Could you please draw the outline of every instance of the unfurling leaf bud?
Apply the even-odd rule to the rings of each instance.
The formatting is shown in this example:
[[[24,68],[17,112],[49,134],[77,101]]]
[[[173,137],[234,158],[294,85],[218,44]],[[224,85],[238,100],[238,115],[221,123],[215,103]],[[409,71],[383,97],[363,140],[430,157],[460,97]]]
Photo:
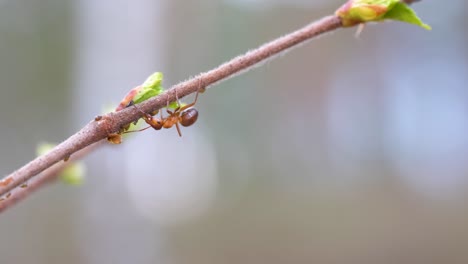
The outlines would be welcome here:
[[[398,0],[349,0],[337,10],[336,9],[335,15],[341,18],[343,27],[350,27],[358,24],[375,21],[380,21],[386,19],[396,20],[417,25],[429,30],[431,29],[429,25],[423,23],[412,9],[405,3]]]

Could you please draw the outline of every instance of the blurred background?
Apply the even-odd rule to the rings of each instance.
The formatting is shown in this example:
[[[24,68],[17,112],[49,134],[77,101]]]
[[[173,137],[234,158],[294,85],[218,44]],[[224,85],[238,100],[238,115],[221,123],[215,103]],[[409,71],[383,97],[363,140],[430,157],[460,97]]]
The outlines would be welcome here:
[[[424,21],[434,27],[431,32],[407,24],[392,22],[368,26],[358,39],[354,38],[355,29],[337,30],[260,67],[215,86],[200,96],[197,106],[200,112],[198,124],[182,130],[183,137],[179,138],[175,129],[160,131],[147,131],[127,137],[122,145],[104,146],[84,159],[87,169],[84,186],[74,187],[58,182],[46,187],[0,215],[0,263],[7,263],[406,263],[468,263],[468,90],[467,1],[424,1],[413,5]],[[215,0],[193,1],[171,0],[98,1],[90,0],[0,0],[0,125],[1,173],[5,175],[34,158],[37,144],[44,141],[60,143],[107,107],[116,105],[128,90],[141,83],[154,71],[163,71],[166,88],[326,15],[333,13],[344,1],[264,0]]]

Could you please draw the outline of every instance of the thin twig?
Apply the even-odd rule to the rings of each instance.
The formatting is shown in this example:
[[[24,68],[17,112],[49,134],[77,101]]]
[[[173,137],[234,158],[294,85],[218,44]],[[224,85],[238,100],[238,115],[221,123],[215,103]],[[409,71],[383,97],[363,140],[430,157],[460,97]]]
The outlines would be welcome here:
[[[118,132],[121,128],[130,123],[137,120],[141,117],[141,113],[134,108],[127,108],[120,111],[110,113],[90,122],[79,131],[58,145],[49,152],[33,160],[0,181],[0,197],[6,195],[10,197],[0,203],[0,211],[4,210],[27,196],[34,190],[57,177],[56,176],[67,164],[63,162],[59,163],[73,155],[73,159],[80,158],[95,148],[79,151],[90,145],[105,139],[109,134]],[[333,16],[327,16],[300,29],[263,45],[256,49],[248,52],[229,61],[208,72],[202,73],[196,77],[175,85],[162,94],[139,104],[139,108],[145,112],[152,112],[166,106],[167,101],[175,101],[175,89],[180,99],[192,93],[197,92],[200,80],[207,87],[247,70],[260,63],[273,58],[279,54],[297,46],[302,43],[324,33],[337,29],[342,26],[340,18]],[[19,188],[9,196],[10,191],[29,180],[29,188]],[[420,0],[403,0],[407,3],[415,2]],[[38,179],[30,180],[38,174]]]
[[[166,106],[167,101],[175,101],[175,95],[174,91],[177,89],[178,96],[181,98],[197,91],[200,77],[203,81],[203,84],[207,86],[215,83],[227,78],[271,57],[296,45],[322,33],[335,29],[341,26],[341,22],[339,18],[335,16],[328,16],[299,30],[264,45],[257,49],[235,58],[228,62],[210,71],[201,74],[197,77],[178,84],[162,94],[139,104],[139,108],[146,112],[151,112]],[[76,152],[94,143],[106,138],[109,134],[118,132],[120,128],[132,122],[137,120],[141,117],[141,113],[133,107],[116,112],[113,112],[104,116],[98,121],[93,120],[78,132],[67,139],[58,145],[49,152],[35,159],[3,179],[0,183],[0,196],[5,195],[14,188],[58,162],[62,161]]]
[[[24,188],[16,188],[12,191],[10,196],[6,199],[0,202],[0,213],[22,200],[27,197],[32,193],[47,184],[54,182],[65,168],[74,162],[79,160],[86,156],[90,153],[103,145],[108,142],[104,140],[99,142],[81,150],[77,152],[71,157],[69,161],[55,164],[41,173],[31,179]]]

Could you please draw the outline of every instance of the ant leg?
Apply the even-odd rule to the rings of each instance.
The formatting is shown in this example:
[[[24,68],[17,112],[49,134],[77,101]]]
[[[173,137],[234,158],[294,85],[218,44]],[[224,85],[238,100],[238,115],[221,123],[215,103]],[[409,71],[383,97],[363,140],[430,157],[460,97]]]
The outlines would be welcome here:
[[[123,134],[129,133],[140,132],[145,130],[153,126],[150,126],[152,125],[148,126],[144,128],[136,130],[126,131],[123,132]]]
[[[199,87],[198,87],[194,101],[190,104],[188,104],[180,108],[179,111],[182,111],[191,107],[195,105],[198,99],[198,98],[201,88],[202,79],[200,77],[199,82]],[[176,95],[177,97],[177,94]]]
[[[206,85],[205,85],[202,77],[200,75],[199,80],[199,89],[198,89],[200,93],[204,93],[206,90]]]
[[[145,121],[147,120],[151,120],[152,118],[152,116],[150,114],[146,113],[140,109],[140,108],[135,105],[137,104],[133,104],[133,107],[138,110],[138,111],[142,113],[143,116],[141,117],[145,119]]]
[[[134,104],[133,106],[144,115],[141,117],[144,119],[147,124],[148,124],[156,130],[157,130],[161,129],[162,125],[160,121],[154,118],[153,117],[153,116],[149,114],[144,112],[138,107]],[[143,131],[144,130],[148,128],[145,128],[145,129],[139,130],[135,130],[135,132],[139,131]]]
[[[181,104],[178,96],[177,89],[175,89],[175,96],[177,101],[178,107],[178,111],[181,107]]]
[[[161,121],[163,122],[164,121],[163,112],[162,110],[159,110],[160,114]]]
[[[182,137],[182,136],[178,122],[175,123],[177,131],[180,137]]]
[[[173,115],[178,112],[179,112],[180,108],[181,110],[181,105],[178,97],[177,90],[175,90],[175,95],[178,106],[175,108],[173,112],[169,110],[169,99],[167,99],[167,103],[166,110],[168,114],[172,116]]]
[[[170,102],[169,103],[169,98],[167,98],[166,107],[166,112],[171,116],[175,113],[180,109],[180,103],[176,109],[174,109],[174,112],[173,112],[169,110],[169,106]],[[177,91],[176,93],[176,99],[177,97]]]

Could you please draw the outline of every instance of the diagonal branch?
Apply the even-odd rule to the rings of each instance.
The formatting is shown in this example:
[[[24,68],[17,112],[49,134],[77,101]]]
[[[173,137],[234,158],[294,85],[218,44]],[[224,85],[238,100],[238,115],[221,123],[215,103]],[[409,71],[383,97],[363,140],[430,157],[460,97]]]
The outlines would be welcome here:
[[[78,155],[77,152],[93,144],[105,139],[109,134],[118,132],[120,128],[140,118],[142,114],[134,108],[127,108],[120,111],[110,113],[90,122],[79,131],[58,145],[49,152],[33,160],[4,178],[0,183],[0,196],[9,195],[12,190],[37,175],[40,177],[31,182],[31,189],[25,188],[19,188],[9,197],[12,201],[8,203],[8,199],[0,203],[0,212],[26,196],[33,190],[55,178],[58,172],[66,166],[64,162],[57,164],[73,155],[77,158],[83,154]],[[321,34],[332,31],[341,27],[341,19],[336,16],[327,16],[300,29],[265,44],[254,50],[250,51],[227,62],[210,71],[201,74],[196,77],[175,85],[162,94],[139,104],[139,108],[146,112],[151,112],[165,107],[167,101],[175,101],[175,89],[180,98],[196,92],[201,81],[206,87],[225,80],[247,70],[260,63],[273,58],[282,53]],[[406,4],[420,0],[405,0]],[[43,173],[47,168],[52,168]]]
[[[197,91],[199,83],[199,78],[203,79],[203,84],[207,86],[223,80],[273,56],[311,38],[320,34],[340,27],[341,23],[340,18],[333,16],[328,16],[299,30],[268,43],[256,49],[234,59],[210,71],[201,74],[197,77],[183,82],[176,85],[162,94],[139,104],[139,108],[146,112],[151,112],[166,106],[168,100],[172,102],[176,100],[174,91],[177,89],[178,96],[181,98]],[[134,108],[127,108],[120,111],[111,113],[104,116],[98,121],[93,120],[79,131],[58,145],[46,154],[35,159],[3,179],[0,183],[0,196],[5,195],[14,188],[58,162],[62,161],[76,152],[90,145],[106,138],[109,134],[118,132],[125,125],[137,120],[141,117],[141,113]]]

